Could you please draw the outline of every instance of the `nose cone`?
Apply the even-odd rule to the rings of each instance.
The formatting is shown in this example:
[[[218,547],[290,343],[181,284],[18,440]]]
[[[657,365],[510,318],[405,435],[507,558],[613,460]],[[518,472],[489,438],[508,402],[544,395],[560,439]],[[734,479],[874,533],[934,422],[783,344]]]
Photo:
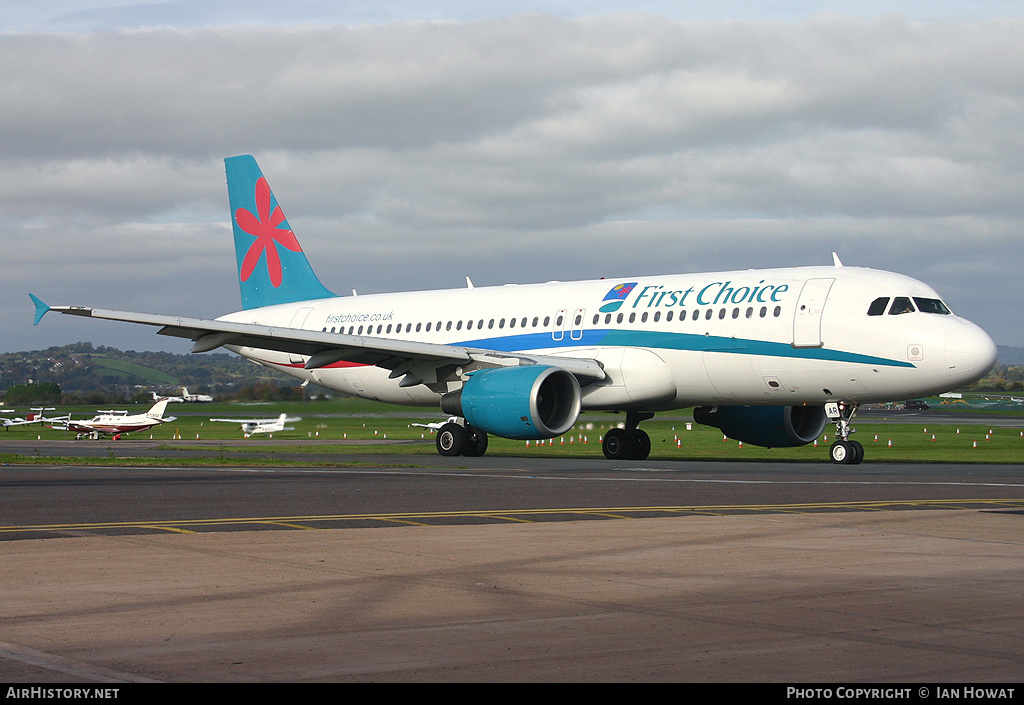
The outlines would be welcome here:
[[[947,334],[945,342],[945,356],[949,373],[959,384],[968,384],[979,379],[989,372],[996,362],[997,350],[995,343],[981,328],[971,323],[966,323]]]

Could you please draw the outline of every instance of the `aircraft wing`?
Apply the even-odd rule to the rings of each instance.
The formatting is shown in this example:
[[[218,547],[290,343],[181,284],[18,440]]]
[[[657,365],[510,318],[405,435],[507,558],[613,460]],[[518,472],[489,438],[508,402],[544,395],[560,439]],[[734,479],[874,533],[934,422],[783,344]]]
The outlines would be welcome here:
[[[156,326],[159,334],[192,339],[192,352],[206,352],[226,344],[286,352],[308,356],[305,369],[317,369],[341,361],[378,366],[392,370],[391,378],[403,377],[400,386],[438,383],[460,365],[466,371],[478,369],[525,364],[543,364],[559,367],[586,381],[605,379],[605,372],[593,359],[526,354],[406,340],[340,334],[248,323],[141,313],[76,306],[49,306],[30,294],[36,306],[35,324],[50,310],[65,314]]]

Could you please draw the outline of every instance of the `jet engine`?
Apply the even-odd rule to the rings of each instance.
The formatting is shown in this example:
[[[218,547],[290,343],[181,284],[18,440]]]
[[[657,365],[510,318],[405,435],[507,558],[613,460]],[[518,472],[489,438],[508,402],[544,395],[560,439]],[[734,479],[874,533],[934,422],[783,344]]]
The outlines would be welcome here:
[[[473,427],[502,437],[523,440],[549,438],[565,433],[575,424],[581,410],[581,391],[575,376],[561,368],[539,365],[494,368],[473,372],[460,390],[443,395],[440,408],[446,413],[462,417]]]
[[[765,447],[795,447],[813,442],[823,431],[827,422],[824,407],[814,406],[720,406],[695,408],[693,414],[696,422],[718,428],[728,437],[743,442]]]

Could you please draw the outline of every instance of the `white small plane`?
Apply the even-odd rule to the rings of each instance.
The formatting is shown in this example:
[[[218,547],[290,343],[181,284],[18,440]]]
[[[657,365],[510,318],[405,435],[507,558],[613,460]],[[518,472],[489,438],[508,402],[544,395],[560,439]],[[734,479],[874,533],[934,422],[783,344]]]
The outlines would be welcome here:
[[[996,345],[981,328],[954,313],[931,287],[905,275],[844,265],[836,255],[831,266],[760,269],[487,287],[350,296],[333,295],[317,278],[256,161],[247,154],[225,160],[242,310],[213,320],[75,306],[48,306],[33,295],[36,325],[47,311],[156,326],[159,333],[193,340],[193,353],[224,347],[259,364],[346,394],[385,402],[436,407],[457,419],[442,426],[436,436],[437,451],[448,456],[484,454],[488,434],[523,440],[551,438],[568,432],[584,411],[625,412],[625,427],[606,432],[601,447],[609,460],[643,460],[652,444],[639,424],[656,413],[694,407],[695,421],[715,427],[734,440],[769,447],[808,445],[817,439],[829,421],[837,426],[830,454],[834,463],[861,463],[865,450],[852,436],[851,420],[860,404],[930,396],[966,385],[983,377],[996,362]]]
[[[95,437],[108,434],[113,435],[135,432],[148,429],[159,424],[173,421],[177,417],[164,417],[168,401],[160,400],[153,405],[146,413],[130,415],[123,411],[102,411],[90,420],[74,420],[68,419],[63,426],[52,426],[56,429],[74,431],[80,434]]]
[[[151,392],[155,402],[164,399],[170,402],[175,403],[194,402],[202,403],[213,402],[212,396],[204,394],[189,394],[187,387],[182,387],[182,392],[181,396],[165,395],[159,395],[155,392]]]
[[[286,430],[294,430],[294,427],[286,427],[285,424],[301,421],[301,417],[290,417],[283,413],[275,419],[242,419],[220,418],[211,418],[210,422],[227,422],[240,424],[243,433],[246,438],[254,434],[265,433],[271,433]]]

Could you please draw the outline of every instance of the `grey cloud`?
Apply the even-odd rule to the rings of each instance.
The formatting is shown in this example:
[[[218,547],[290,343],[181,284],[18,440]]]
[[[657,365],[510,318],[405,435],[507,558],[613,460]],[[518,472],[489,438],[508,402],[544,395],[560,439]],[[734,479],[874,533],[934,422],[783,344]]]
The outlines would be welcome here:
[[[971,318],[991,316],[988,301],[1024,303],[1006,269],[1021,260],[1024,145],[1024,20],[910,22],[894,16],[866,22],[834,17],[801,22],[680,22],[635,15],[570,20],[538,15],[463,23],[407,23],[360,27],[101,32],[87,35],[0,34],[0,61],[10,68],[0,80],[0,209],[6,261],[5,300],[18,302],[44,271],[60,276],[54,292],[75,302],[212,316],[237,306],[221,158],[254,152],[325,283],[340,292],[459,286],[468,273],[478,284],[824,263],[835,248],[852,264],[901,270],[930,282]],[[990,317],[1000,343],[1024,344],[1016,318]],[[985,291],[965,285],[957,270],[990,283]],[[13,339],[30,333],[0,312]]]

